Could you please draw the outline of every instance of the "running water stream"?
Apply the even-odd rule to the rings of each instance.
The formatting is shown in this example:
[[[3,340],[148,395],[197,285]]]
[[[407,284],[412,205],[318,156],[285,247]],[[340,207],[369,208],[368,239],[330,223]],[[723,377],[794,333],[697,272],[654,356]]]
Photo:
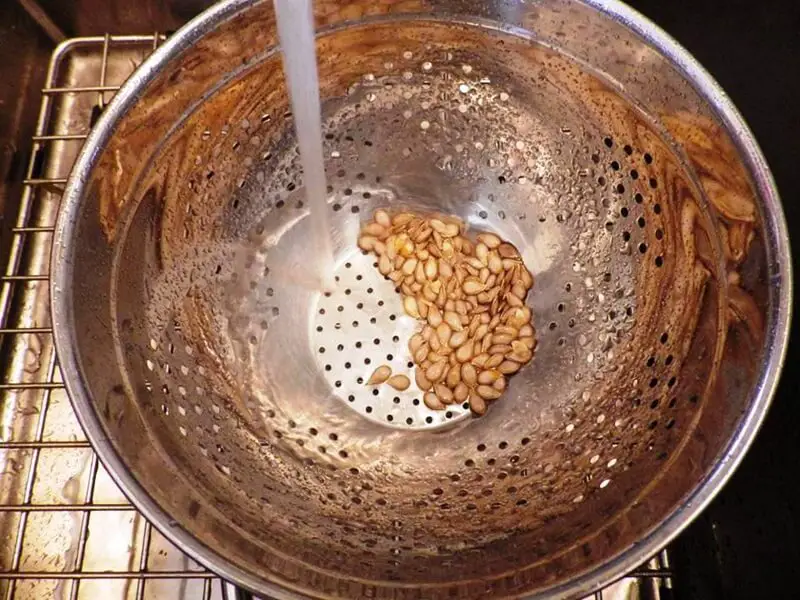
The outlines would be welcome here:
[[[323,155],[320,101],[316,57],[312,0],[274,0],[278,32],[300,154],[312,235],[316,250],[313,265],[322,290],[332,289],[333,258],[327,212],[326,184]]]

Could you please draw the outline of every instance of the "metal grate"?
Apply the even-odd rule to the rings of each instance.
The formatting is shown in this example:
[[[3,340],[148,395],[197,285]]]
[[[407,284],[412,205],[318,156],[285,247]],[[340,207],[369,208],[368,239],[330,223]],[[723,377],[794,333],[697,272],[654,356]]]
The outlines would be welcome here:
[[[182,553],[147,522],[123,496],[94,454],[74,415],[65,392],[53,345],[49,307],[48,272],[50,247],[57,209],[70,169],[92,125],[121,83],[165,38],[156,34],[144,36],[111,36],[75,38],[58,45],[51,58],[18,213],[14,219],[11,248],[0,277],[0,347],[4,361],[0,387],[0,600],[41,600],[102,598],[106,600],[186,600],[222,598],[223,590],[220,580]],[[626,578],[594,596],[595,600],[670,598],[671,574],[666,550]]]

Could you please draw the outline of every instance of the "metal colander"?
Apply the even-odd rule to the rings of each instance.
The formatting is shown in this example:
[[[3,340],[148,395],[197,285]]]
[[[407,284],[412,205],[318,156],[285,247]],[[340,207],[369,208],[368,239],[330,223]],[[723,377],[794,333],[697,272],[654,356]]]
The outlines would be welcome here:
[[[779,201],[763,159],[736,111],[697,64],[653,25],[620,4],[608,1],[542,0],[535,2],[315,2],[335,285],[328,295],[315,288],[316,257],[270,3],[235,0],[221,3],[176,34],[124,86],[93,132],[68,185],[54,243],[52,286],[56,341],[72,402],[100,457],[132,500],[171,540],[222,576],[273,598],[444,598],[577,596],[619,576],[661,548],[707,503],[742,457],[767,409],[785,349],[790,299],[789,252]],[[536,355],[482,419],[458,404],[446,411],[428,411],[415,385],[403,392],[363,385],[376,366],[389,363],[396,372],[411,372],[407,340],[418,324],[403,313],[400,297],[355,244],[361,223],[383,207],[457,215],[475,231],[494,231],[517,246],[537,281],[529,298],[539,339]]]

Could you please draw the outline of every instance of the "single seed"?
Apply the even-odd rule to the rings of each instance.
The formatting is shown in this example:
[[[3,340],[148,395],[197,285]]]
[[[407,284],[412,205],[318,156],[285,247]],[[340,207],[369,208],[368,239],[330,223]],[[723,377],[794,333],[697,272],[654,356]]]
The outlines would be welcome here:
[[[438,268],[440,278],[444,279],[444,280],[448,279],[452,277],[453,273],[451,266],[448,262],[444,261],[439,263]]]
[[[420,333],[420,334],[425,342],[429,342],[431,338],[434,334],[435,333],[433,328],[427,325],[425,325]]]
[[[392,219],[392,225],[396,227],[401,227],[407,224],[415,218],[414,214],[408,213],[397,213]]]
[[[426,283],[427,281],[424,270],[424,263],[418,260],[416,266],[414,273],[415,282],[419,284],[421,290],[421,284]]]
[[[464,292],[468,295],[475,295],[480,293],[484,291],[484,284],[479,280],[475,278],[469,278],[464,281],[462,288]]]
[[[494,400],[498,398],[501,394],[501,392],[490,386],[484,385],[479,385],[476,389],[478,395],[485,400]]]
[[[431,304],[426,300],[424,298],[420,298],[417,303],[419,312],[422,319],[427,319],[428,314],[429,310]]]
[[[468,331],[462,330],[451,335],[449,342],[449,347],[454,349],[459,347],[465,343],[468,338]]]
[[[532,337],[535,335],[535,331],[529,323],[519,329],[519,337]]]
[[[420,364],[424,362],[428,356],[430,349],[427,344],[424,344],[418,348],[413,354],[413,358],[415,363]]]
[[[500,391],[502,393],[506,388],[507,382],[505,377],[501,376],[492,384],[492,387],[496,390]]]
[[[451,366],[448,372],[445,380],[448,387],[452,389],[456,387],[461,381],[461,365],[457,364]]]
[[[378,385],[383,383],[387,381],[391,376],[392,371],[390,367],[386,365],[382,365],[375,369],[370,377],[366,383],[366,385]]]
[[[519,348],[516,348],[510,353],[506,355],[506,358],[524,364],[530,361],[532,357],[532,352],[524,344],[520,344]]]
[[[407,259],[404,263],[402,268],[402,272],[407,276],[413,274],[416,267],[418,263],[418,259],[412,257]]]
[[[425,376],[423,369],[417,367],[415,370],[415,382],[419,389],[423,391],[427,391],[431,389],[432,384]],[[511,364],[516,364],[515,362]]]
[[[384,239],[388,237],[388,233],[386,229],[381,225],[377,223],[370,223],[362,228],[362,234],[375,237],[379,239]]]
[[[488,258],[489,250],[487,246],[482,243],[478,243],[475,247],[475,257],[479,260],[482,265],[486,266],[488,263]]]
[[[399,391],[404,391],[408,389],[410,385],[410,379],[405,375],[400,374],[392,376],[388,379],[386,383],[395,389]]]
[[[434,305],[435,306],[431,306],[428,315],[428,322],[431,326],[435,328],[439,326],[442,322],[442,316],[440,311],[438,307]]]
[[[477,236],[478,241],[484,244],[490,249],[494,249],[498,247],[501,243],[501,239],[497,236],[491,233],[482,233]]]
[[[483,340],[488,333],[488,325],[484,324],[479,324],[476,329],[474,333],[473,337],[476,342]]]
[[[443,348],[444,347],[448,346],[452,333],[452,331],[446,322],[442,322],[436,329],[437,336]]]
[[[503,375],[498,371],[489,369],[481,372],[478,377],[478,383],[484,385],[491,385],[498,379]]]
[[[432,382],[436,382],[440,381],[443,377],[445,373],[445,369],[447,365],[447,361],[439,361],[434,363],[425,371],[425,376],[428,380]]]
[[[492,334],[492,344],[510,344],[515,338],[515,336],[509,334],[497,333]]]
[[[523,306],[523,301],[517,296],[510,292],[506,293],[504,297],[509,306],[511,306],[515,308],[519,308]]]
[[[492,354],[486,362],[484,366],[486,368],[493,369],[499,366],[504,360],[504,356],[501,354]]]
[[[496,367],[498,371],[505,375],[509,375],[517,372],[520,368],[522,364],[509,360],[505,360]]]
[[[456,402],[461,403],[465,401],[469,395],[469,389],[467,385],[463,382],[459,382],[455,387],[453,394]]]
[[[511,293],[522,301],[524,301],[528,290],[523,286],[521,282],[518,282],[513,285],[511,289]]]
[[[416,319],[420,318],[420,315],[418,307],[417,302],[412,296],[406,296],[403,301],[404,310],[411,317]]]
[[[386,256],[392,261],[396,260],[398,250],[397,243],[397,239],[398,239],[396,235],[390,235],[385,242],[386,246]]]
[[[463,326],[459,314],[451,310],[447,310],[444,315],[444,320],[447,325],[455,332],[459,332],[463,330]]]
[[[535,340],[533,336],[524,336],[526,337],[521,337],[519,341],[523,343],[529,350],[533,350],[535,347]]]
[[[509,259],[518,258],[519,254],[518,250],[510,243],[504,242],[499,245],[497,249],[498,253],[501,257],[505,259]]]
[[[430,340],[429,341],[430,346],[431,348],[434,352],[438,352],[441,348],[441,343],[439,339],[434,330],[434,335],[432,335]]]
[[[487,352],[490,354],[499,354],[503,355],[512,351],[512,346],[508,344],[493,344],[488,348]]]
[[[425,275],[427,279],[432,280],[436,278],[438,274],[438,263],[435,259],[431,257],[426,261],[424,271]]]
[[[431,228],[435,231],[441,235],[446,229],[447,225],[442,221],[438,219],[431,219],[429,222]]]
[[[451,223],[446,225],[445,229],[441,233],[442,236],[446,238],[453,238],[457,236],[460,232],[459,226],[455,224]]]
[[[386,247],[383,241],[377,240],[374,244],[374,246],[373,251],[379,256],[383,255],[386,251]]]
[[[488,268],[492,273],[497,274],[501,273],[503,270],[502,260],[496,252],[490,252],[488,259]]]
[[[522,268],[520,275],[520,279],[525,287],[529,289],[533,286],[534,280],[532,275],[526,268]]]
[[[433,386],[436,396],[440,399],[443,404],[452,404],[454,400],[453,394],[452,390],[443,384],[437,384]]]
[[[392,223],[391,219],[388,213],[385,210],[379,209],[374,212],[374,219],[376,223],[387,229],[391,227]]]
[[[384,254],[380,257],[378,266],[379,272],[383,275],[388,275],[392,270],[392,262],[389,258],[387,254]]]
[[[481,398],[479,394],[474,391],[470,396],[469,404],[471,411],[480,416],[486,413],[487,407],[486,402]]]
[[[466,362],[470,360],[473,356],[473,348],[474,346],[473,341],[468,339],[465,343],[456,350],[456,357],[459,362]]]
[[[455,308],[456,312],[460,315],[468,315],[468,310],[467,303],[461,299],[455,301]]]
[[[483,352],[476,356],[472,359],[471,364],[478,368],[483,368],[490,357],[489,353]]]
[[[362,235],[359,239],[358,244],[359,248],[366,251],[370,251],[374,250],[376,242],[379,241],[375,237],[367,235]]]
[[[477,371],[475,367],[470,363],[464,363],[461,367],[461,378],[463,382],[470,386],[474,386],[477,381]]]
[[[423,399],[424,404],[430,409],[439,411],[445,409],[445,405],[441,402],[434,392],[429,391],[424,394]]]

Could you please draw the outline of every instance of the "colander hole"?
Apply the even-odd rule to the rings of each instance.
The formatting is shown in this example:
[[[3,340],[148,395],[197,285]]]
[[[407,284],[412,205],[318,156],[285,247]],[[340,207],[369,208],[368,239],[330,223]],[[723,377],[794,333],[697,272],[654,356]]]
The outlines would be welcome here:
[[[625,191],[625,186],[621,183],[616,186],[615,191],[619,194],[623,194]]]
[[[627,207],[622,207],[620,211],[620,213],[623,218],[627,218],[629,214],[629,211]]]
[[[644,243],[640,243],[638,247],[638,249],[641,254],[645,254],[647,251],[647,245]]]
[[[650,164],[653,162],[653,158],[651,154],[649,153],[645,153],[644,155],[644,159],[645,163]]]
[[[674,359],[673,354],[672,356],[671,354],[667,356],[665,360],[665,365],[669,366],[673,361]]]
[[[636,169],[632,169],[630,172],[630,176],[632,180],[638,180],[639,176],[639,174],[637,170]]]
[[[644,217],[639,217],[637,220],[637,224],[640,228],[644,228],[646,224]]]
[[[655,233],[655,235],[656,239],[660,240],[663,239],[663,230],[659,229],[657,229]]]
[[[668,334],[667,332],[663,332],[660,338],[660,342],[663,344],[666,344],[669,338]]]
[[[662,267],[663,263],[663,257],[659,256],[657,257],[656,257],[654,262],[655,262],[656,267]]]
[[[625,230],[622,234],[623,241],[627,242],[630,241],[631,237],[631,236],[630,232],[626,231]]]
[[[670,378],[667,383],[668,387],[671,388],[675,385],[676,381],[676,376],[675,378],[674,376]]]
[[[656,203],[653,207],[653,212],[657,215],[661,213],[661,208],[660,204]]]
[[[617,171],[620,169],[620,165],[618,161],[615,160],[610,163],[610,167],[615,171]]]
[[[655,189],[656,189],[658,184],[656,179],[654,178],[650,178],[649,180],[649,184],[650,188]]]
[[[673,428],[676,422],[674,418],[670,418],[665,425],[665,428],[668,430]]]
[[[613,139],[610,137],[605,137],[603,141],[606,146],[606,147],[611,148],[613,145]]]
[[[488,213],[485,211],[482,210],[478,212],[478,216],[483,219],[485,219],[488,217]]]
[[[642,204],[643,202],[643,197],[641,193],[637,192],[634,196],[634,199],[637,204]]]
[[[632,155],[633,151],[633,148],[629,145],[626,144],[623,148],[624,152],[628,155]]]

